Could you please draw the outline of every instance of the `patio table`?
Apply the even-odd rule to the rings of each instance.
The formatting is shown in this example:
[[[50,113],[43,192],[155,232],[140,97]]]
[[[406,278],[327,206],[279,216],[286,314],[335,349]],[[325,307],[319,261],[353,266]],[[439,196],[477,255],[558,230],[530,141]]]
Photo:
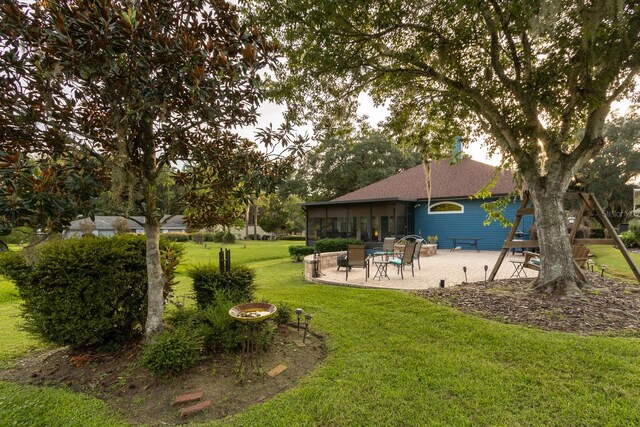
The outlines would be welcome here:
[[[378,278],[379,281],[384,277],[390,280],[390,279],[387,273],[387,266],[391,263],[387,260],[381,261],[375,261],[374,259],[373,264],[376,266],[377,270],[373,278],[374,279]]]
[[[457,246],[462,245],[468,245],[476,249],[477,252],[480,252],[478,245],[478,241],[483,239],[482,238],[460,237],[450,237],[449,239],[453,241],[453,245],[451,251],[455,250]]]

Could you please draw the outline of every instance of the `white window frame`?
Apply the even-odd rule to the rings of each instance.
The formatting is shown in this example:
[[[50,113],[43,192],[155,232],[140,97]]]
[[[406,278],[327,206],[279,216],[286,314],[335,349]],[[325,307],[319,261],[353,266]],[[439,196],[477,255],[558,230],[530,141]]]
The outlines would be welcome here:
[[[443,202],[438,202],[430,205],[428,208],[428,214],[430,215],[451,214],[463,214],[464,212],[464,205],[461,204],[453,201],[441,201]],[[444,204],[452,204],[460,207],[462,209],[459,211],[452,211],[434,212],[433,213],[432,208]]]

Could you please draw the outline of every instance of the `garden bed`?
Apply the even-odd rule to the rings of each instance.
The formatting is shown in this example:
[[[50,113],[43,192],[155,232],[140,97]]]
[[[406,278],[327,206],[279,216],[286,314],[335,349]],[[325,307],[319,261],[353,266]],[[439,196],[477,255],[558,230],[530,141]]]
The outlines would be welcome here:
[[[604,334],[640,336],[640,287],[602,277],[596,274],[587,272],[592,287],[585,290],[583,298],[574,300],[561,299],[532,292],[534,279],[512,279],[489,282],[476,282],[448,288],[436,288],[417,292],[417,294],[430,300],[449,305],[467,313],[502,322],[530,326],[550,331],[572,332],[586,335],[595,334]]]
[[[314,369],[324,359],[326,352],[322,337],[314,334],[307,337],[307,346],[301,348],[292,341],[303,337],[294,328],[280,327],[274,346],[268,352],[257,357],[258,368],[245,374],[243,382],[238,367],[239,356],[231,355],[210,356],[183,374],[174,376],[156,377],[137,363],[141,353],[141,344],[131,344],[111,353],[88,352],[76,354],[65,347],[30,356],[18,361],[13,369],[0,372],[0,380],[43,386],[62,387],[94,396],[108,403],[128,421],[152,425],[179,424],[185,421],[180,415],[181,406],[171,406],[177,396],[199,390],[203,391],[202,401],[211,400],[211,405],[202,412],[189,416],[188,420],[202,422],[231,415],[247,407],[266,400],[283,391],[295,386],[299,379]],[[272,379],[266,373],[279,365],[286,365],[287,369]]]

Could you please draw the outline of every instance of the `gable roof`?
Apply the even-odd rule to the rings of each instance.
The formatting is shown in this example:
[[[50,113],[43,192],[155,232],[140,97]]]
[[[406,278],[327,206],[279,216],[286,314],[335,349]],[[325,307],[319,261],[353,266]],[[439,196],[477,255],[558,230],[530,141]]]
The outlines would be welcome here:
[[[466,198],[476,193],[486,185],[494,174],[495,167],[469,158],[465,158],[455,165],[451,165],[449,159],[445,159],[431,163],[431,199]],[[401,200],[414,201],[427,199],[425,172],[423,165],[419,165],[357,190],[334,199],[330,203],[340,203],[377,200]],[[491,192],[495,196],[509,194],[516,186],[511,171],[505,171]]]
[[[115,229],[113,225],[114,220],[124,218],[121,216],[104,216],[96,215],[94,223],[96,227],[96,230],[101,230],[106,231]],[[161,225],[161,229],[174,229],[178,230],[185,229],[186,227],[185,219],[183,215],[175,215],[166,222],[165,224]],[[132,216],[130,220],[127,217],[128,227],[132,230],[142,230],[143,227],[131,219],[133,219],[145,224],[145,216]],[[69,230],[80,230],[80,224],[85,221],[91,221],[91,218],[83,218],[72,221]],[[166,219],[169,215],[164,215],[162,220]]]

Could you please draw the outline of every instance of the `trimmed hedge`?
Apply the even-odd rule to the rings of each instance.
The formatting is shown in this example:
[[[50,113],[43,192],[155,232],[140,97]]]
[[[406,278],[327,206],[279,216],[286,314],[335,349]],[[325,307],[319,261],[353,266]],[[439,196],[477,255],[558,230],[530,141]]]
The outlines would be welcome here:
[[[255,273],[253,269],[243,265],[236,265],[232,266],[229,272],[221,273],[217,265],[210,264],[193,267],[187,274],[193,279],[193,286],[197,304],[200,308],[204,308],[215,302],[220,292],[224,293],[225,297],[235,304],[252,301],[256,286],[254,283]]]
[[[77,348],[102,345],[113,342],[121,342],[137,336],[142,330],[146,315],[146,297],[147,283],[145,250],[146,245],[144,236],[122,234],[111,237],[77,238],[45,243],[38,247],[32,264],[28,264],[23,253],[7,253],[8,257],[3,256],[0,265],[2,272],[14,280],[23,300],[23,316],[26,321],[26,328],[46,341],[60,345],[68,345]]]
[[[303,257],[304,257],[313,253],[314,252],[314,248],[309,246],[299,245],[292,245],[294,246],[289,246],[288,250],[291,257],[296,257],[296,262],[301,262]]]
[[[306,241],[306,237],[305,236],[301,236],[291,235],[289,236],[283,236],[279,238],[279,240],[292,241]]]
[[[170,241],[179,242],[187,242],[189,241],[191,237],[189,234],[183,233],[165,233],[161,235],[163,237]]]
[[[346,251],[349,244],[364,244],[361,240],[353,238],[327,238],[315,241],[315,250],[321,252],[331,252]]]

